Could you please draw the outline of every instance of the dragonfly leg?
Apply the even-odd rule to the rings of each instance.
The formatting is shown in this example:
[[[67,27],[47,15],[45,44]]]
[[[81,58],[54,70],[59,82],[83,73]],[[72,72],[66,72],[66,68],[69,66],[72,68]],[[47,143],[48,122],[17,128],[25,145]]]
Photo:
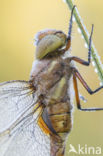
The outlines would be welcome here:
[[[66,42],[66,48],[63,50],[67,51],[70,47],[71,43],[71,35],[72,31],[73,19],[73,12],[75,8],[75,5],[74,5],[71,12],[71,15],[69,23],[69,28],[68,32],[67,41],[66,40],[67,44]]]
[[[88,53],[88,61],[83,60],[75,56],[71,57],[70,60],[73,60],[83,65],[88,66],[90,65],[91,59],[91,44],[93,31],[94,25],[92,25],[92,28],[89,40],[89,44]]]
[[[69,28],[67,40],[71,40],[72,27],[73,23],[73,12],[76,6],[74,5],[71,12],[71,15],[69,23]]]
[[[81,110],[82,111],[96,111],[103,110],[103,108],[81,108],[81,106],[79,96],[77,82],[77,77],[79,79],[82,84],[89,94],[91,94],[91,95],[97,92],[103,88],[103,86],[100,87],[93,91],[92,91],[85,81],[84,80],[80,74],[77,69],[73,68],[73,81],[75,92],[76,100],[77,104],[77,108]]]

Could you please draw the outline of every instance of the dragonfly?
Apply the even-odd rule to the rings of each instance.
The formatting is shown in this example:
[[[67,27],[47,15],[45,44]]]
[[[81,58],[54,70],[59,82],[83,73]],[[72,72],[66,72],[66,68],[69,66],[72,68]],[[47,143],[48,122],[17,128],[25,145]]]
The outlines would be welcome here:
[[[89,94],[93,94],[97,92],[103,88],[102,86],[93,91],[87,84],[75,66],[75,62],[79,63],[85,66],[89,66],[91,61],[91,49],[93,29],[93,24],[89,40],[88,57],[87,61],[83,60],[76,56],[72,56],[70,51],[71,47],[71,39],[73,20],[73,13],[75,9],[75,6],[73,6],[69,23],[69,28],[67,36],[63,31],[52,29],[47,29],[36,34],[36,48],[35,57],[36,59],[33,63],[29,81],[19,80],[10,81],[6,82],[0,84],[0,156],[23,156],[25,153],[25,156],[65,156],[65,147],[67,138],[72,128],[73,97],[74,98],[73,90],[75,91],[75,95],[77,104],[77,108],[81,111],[98,111],[103,110],[103,108],[82,108],[80,101],[79,93],[77,83],[77,79],[80,81]]]

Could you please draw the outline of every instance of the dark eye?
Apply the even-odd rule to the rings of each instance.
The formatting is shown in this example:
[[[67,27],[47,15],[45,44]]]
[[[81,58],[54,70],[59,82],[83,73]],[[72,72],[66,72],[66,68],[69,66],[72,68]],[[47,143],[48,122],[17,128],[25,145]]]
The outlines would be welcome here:
[[[62,31],[57,31],[53,34],[57,34],[64,33]]]

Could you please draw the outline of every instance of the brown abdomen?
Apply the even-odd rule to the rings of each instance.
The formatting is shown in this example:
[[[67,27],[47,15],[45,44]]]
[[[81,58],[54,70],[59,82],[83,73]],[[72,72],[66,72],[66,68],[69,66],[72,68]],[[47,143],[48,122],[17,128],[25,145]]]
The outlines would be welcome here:
[[[53,104],[52,102],[52,105],[48,107],[48,110],[49,118],[53,127],[57,134],[58,135],[56,136],[56,135],[51,136],[51,156],[64,156],[65,141],[66,141],[67,136],[70,131],[72,127],[72,121],[71,112],[71,108],[69,107],[69,103],[61,102],[63,103],[57,103]],[[60,136],[58,138],[57,136]]]
[[[56,134],[54,138],[54,136],[51,136],[51,156],[64,156],[65,146],[66,139],[72,127],[72,105],[70,91],[68,90],[71,90],[71,84],[69,84],[71,80],[67,80],[65,76],[63,77],[62,77],[60,81],[56,84],[54,88],[51,92],[51,94],[47,108],[47,110],[51,124],[54,130],[56,131],[57,135],[56,137]],[[60,137],[57,137],[58,136]]]

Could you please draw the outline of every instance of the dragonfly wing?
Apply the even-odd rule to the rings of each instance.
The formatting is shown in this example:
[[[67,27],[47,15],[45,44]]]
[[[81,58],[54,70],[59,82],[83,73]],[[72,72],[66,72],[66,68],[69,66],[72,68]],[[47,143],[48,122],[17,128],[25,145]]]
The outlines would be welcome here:
[[[37,103],[36,104],[37,99],[36,95],[35,91],[31,88],[29,82],[23,81],[9,81],[11,82],[7,82],[0,84],[0,156],[24,156],[25,153],[25,156],[50,156],[50,140],[49,136],[44,133],[43,132],[40,127],[37,121],[38,117],[40,117],[43,108]]]
[[[50,156],[50,141],[49,136],[43,133],[39,126],[37,122],[38,117],[38,113],[36,111],[33,116],[33,114],[25,118],[20,125],[19,129],[13,134],[14,135],[10,137],[10,141],[9,142],[7,147],[6,145],[6,148],[5,152],[3,152],[1,156],[33,156]],[[35,114],[36,116],[36,117],[34,116]],[[41,109],[39,112],[40,113]],[[4,147],[5,149],[5,146]]]
[[[11,126],[18,120],[19,120],[25,116],[26,112],[30,113],[33,108],[36,100],[36,96],[34,99],[33,92],[36,92],[30,87],[30,83],[26,81],[7,81],[9,82],[1,83],[0,86],[0,135],[7,130],[9,130],[10,126]]]

